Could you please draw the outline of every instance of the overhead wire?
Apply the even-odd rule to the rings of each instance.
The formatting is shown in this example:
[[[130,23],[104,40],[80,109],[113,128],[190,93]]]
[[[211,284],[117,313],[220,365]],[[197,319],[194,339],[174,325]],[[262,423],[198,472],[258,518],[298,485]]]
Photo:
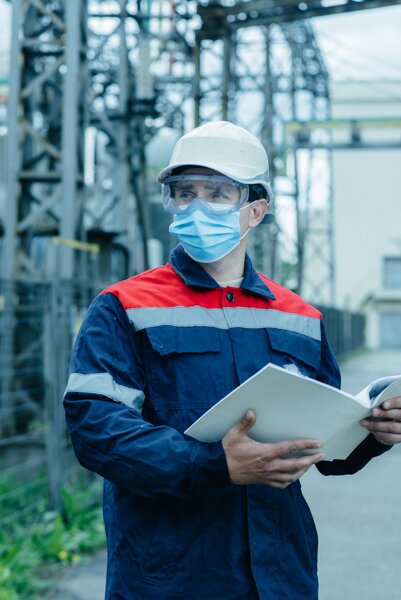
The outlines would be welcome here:
[[[358,69],[358,76],[360,73],[360,69],[363,68],[365,73],[372,74],[376,76],[382,80],[391,82],[395,79],[401,79],[401,72],[398,73],[390,77],[387,75],[383,77],[383,70],[379,70],[379,68],[371,65],[365,65],[362,63],[358,62],[358,56],[349,57],[339,54],[338,47],[334,48],[330,48],[323,43],[322,45],[324,52],[328,55],[330,59],[335,59],[340,62],[347,67],[354,69]]]
[[[369,71],[375,75],[379,74],[381,79],[392,81],[396,77],[401,78],[401,67],[398,65],[397,73],[390,77],[383,77],[382,73],[378,71],[379,67],[382,67],[387,64],[392,69],[396,68],[391,61],[387,61],[378,56],[375,56],[375,61],[379,63],[377,66],[372,65],[372,62],[369,56],[373,56],[372,53],[367,52],[360,48],[346,43],[339,39],[334,38],[324,33],[318,33],[318,37],[320,41],[323,41],[323,47],[327,41],[331,44],[335,44],[335,48],[329,49],[326,44],[326,52],[330,53],[331,52],[335,53],[337,59],[339,56],[339,49],[345,49],[348,47],[353,53],[352,58],[342,56],[340,57],[344,64],[347,64],[355,68],[358,62],[361,64],[364,60],[368,61],[368,65],[362,65],[364,69]]]
[[[391,85],[397,85],[401,80],[401,76],[397,78],[391,78],[385,77],[379,72],[372,70],[369,72],[365,69],[364,77],[361,77],[361,67],[354,63],[353,61],[345,59],[336,53],[331,54],[329,50],[327,53],[326,59],[329,64],[329,71],[336,73],[335,81],[339,81],[344,78],[351,77],[355,81],[376,81],[388,86]],[[343,73],[340,77],[338,73],[338,68],[343,69]],[[348,72],[351,75],[344,75]]]
[[[361,48],[354,44],[345,41],[333,35],[326,32],[320,31],[315,29],[316,33],[319,38],[325,38],[333,42],[338,46],[339,44],[343,47],[348,47],[350,50],[358,52],[358,57],[361,58],[360,54]],[[386,64],[392,68],[396,69],[397,73],[401,71],[401,65],[388,59],[389,58],[384,58],[378,55],[364,49],[363,54],[367,57],[371,57],[366,60],[373,59],[381,65]]]
[[[361,59],[360,48],[358,55],[348,58],[339,55],[338,50],[338,46],[342,43],[340,39],[335,39],[331,36],[328,37],[332,38],[329,41],[336,44],[336,48],[331,49],[327,47],[323,48],[329,67],[330,72],[334,71],[337,72],[338,68],[333,68],[334,64],[351,74],[338,77],[333,81],[340,81],[356,83],[369,80],[370,85],[370,89],[376,91],[379,95],[384,96],[386,100],[393,100],[397,102],[401,101],[401,95],[397,92],[384,90],[382,86],[398,86],[401,82],[401,70],[400,68],[398,78],[383,77],[381,72],[369,62],[369,66],[361,66],[370,76],[375,76],[374,79],[357,77],[360,75],[361,63],[358,64],[358,59]],[[319,34],[319,38],[327,38],[326,34]],[[380,61],[380,57],[375,57]],[[345,45],[350,47],[349,43]],[[354,73],[357,68],[357,74]]]

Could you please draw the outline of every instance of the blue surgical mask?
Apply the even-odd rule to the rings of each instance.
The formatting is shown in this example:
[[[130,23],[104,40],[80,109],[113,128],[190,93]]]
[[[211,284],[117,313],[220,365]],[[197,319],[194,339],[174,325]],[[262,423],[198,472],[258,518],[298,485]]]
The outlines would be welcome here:
[[[193,200],[188,208],[181,214],[176,214],[169,228],[170,233],[175,234],[189,256],[200,263],[209,263],[221,259],[238,246],[249,230],[241,238],[240,231],[240,210],[217,215],[213,213],[213,209],[208,207],[208,203],[198,198]]]

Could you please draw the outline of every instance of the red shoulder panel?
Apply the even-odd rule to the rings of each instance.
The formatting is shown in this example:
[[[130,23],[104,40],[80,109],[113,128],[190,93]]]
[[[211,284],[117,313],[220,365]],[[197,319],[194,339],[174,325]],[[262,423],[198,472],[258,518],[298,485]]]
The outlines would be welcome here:
[[[106,288],[102,293],[111,293],[118,297],[124,309],[146,307],[165,307],[201,305],[207,308],[221,308],[221,288],[212,289],[194,288],[187,286],[174,270],[171,265],[167,265],[149,270]]]
[[[322,317],[321,312],[305,301],[298,295],[272,280],[259,273],[260,278],[266,283],[276,298],[275,308],[282,311],[321,319]]]
[[[199,306],[206,308],[220,308],[228,303],[223,301],[228,288],[199,288],[187,286],[171,265],[171,264],[149,270],[108,287],[102,293],[112,293],[119,299],[124,309],[152,307]],[[268,286],[277,299],[273,300],[256,295],[241,288],[230,288],[236,297],[235,307],[272,309],[321,319],[321,313],[298,296],[277,283],[259,274],[261,278]]]

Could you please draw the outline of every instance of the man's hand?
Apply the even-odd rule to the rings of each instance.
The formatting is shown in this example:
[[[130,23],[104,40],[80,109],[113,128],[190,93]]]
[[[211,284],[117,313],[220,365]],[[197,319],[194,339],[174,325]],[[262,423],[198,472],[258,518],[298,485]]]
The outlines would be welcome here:
[[[247,436],[247,432],[254,424],[256,420],[256,414],[249,409],[241,422],[230,429],[223,439],[222,443],[226,456],[231,481],[236,484],[253,484],[260,483],[283,489],[301,477],[312,465],[317,463],[324,458],[324,454],[320,453],[293,458],[289,458],[290,455],[307,449],[317,449],[323,444],[318,440],[306,439],[282,442],[273,444],[256,442]]]
[[[360,422],[362,426],[368,429],[374,436],[377,440],[383,444],[388,445],[396,444],[401,442],[401,397],[399,396],[385,401],[382,406],[372,409],[371,414],[374,420],[364,419]]]

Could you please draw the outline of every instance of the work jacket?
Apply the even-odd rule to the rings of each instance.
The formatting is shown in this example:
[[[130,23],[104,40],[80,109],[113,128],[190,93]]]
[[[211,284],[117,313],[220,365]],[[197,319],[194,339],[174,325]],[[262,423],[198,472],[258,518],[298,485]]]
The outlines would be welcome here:
[[[183,434],[187,427],[224,396],[269,362],[292,369],[336,387],[340,384],[339,369],[328,343],[320,312],[293,293],[256,272],[247,256],[242,287],[221,287],[198,264],[188,257],[181,246],[176,247],[168,264],[110,286],[95,299],[88,310],[73,350],[70,375],[64,401],[68,428],[79,463],[104,477],[104,513],[108,552],[106,600],[312,600],[317,598],[317,536],[311,513],[302,494],[299,480],[282,490],[265,485],[232,485],[221,443],[201,443]],[[320,470],[326,474],[352,473],[386,449],[370,435],[347,460],[321,463]]]

